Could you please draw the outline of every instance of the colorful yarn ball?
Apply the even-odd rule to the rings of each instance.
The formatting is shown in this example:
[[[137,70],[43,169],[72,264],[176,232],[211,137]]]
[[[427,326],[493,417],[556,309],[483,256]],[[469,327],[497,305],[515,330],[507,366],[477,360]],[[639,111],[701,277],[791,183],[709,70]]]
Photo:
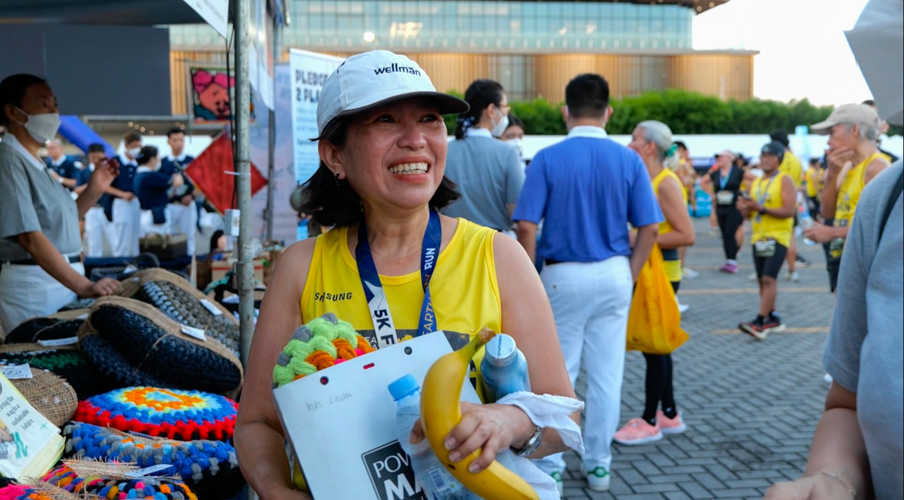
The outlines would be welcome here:
[[[64,465],[47,474],[42,480],[72,493],[95,495],[101,498],[112,499],[176,500],[197,500],[195,493],[184,483],[167,479],[151,477],[145,477],[134,479],[120,479],[97,477],[79,477],[68,465]]]
[[[109,427],[126,432],[131,431],[155,437],[163,437],[188,441],[198,439],[226,440],[232,438],[238,404],[234,401],[223,396],[197,391],[190,391],[149,387],[130,387],[95,396],[79,403],[74,420],[104,427]]]
[[[273,373],[273,387],[280,387],[305,376],[368,353],[373,352],[373,348],[362,336],[358,335],[350,323],[338,319],[334,314],[329,313],[297,329],[279,357]]]
[[[163,472],[168,475],[179,474],[184,482],[201,498],[231,498],[238,494],[245,483],[237,461],[235,449],[229,443],[208,440],[174,441],[160,438],[150,439],[126,434],[110,429],[83,423],[72,423],[64,428],[64,435],[67,439],[66,453],[77,459],[91,459],[113,462],[135,463],[140,468],[161,464],[173,465],[173,469]]]

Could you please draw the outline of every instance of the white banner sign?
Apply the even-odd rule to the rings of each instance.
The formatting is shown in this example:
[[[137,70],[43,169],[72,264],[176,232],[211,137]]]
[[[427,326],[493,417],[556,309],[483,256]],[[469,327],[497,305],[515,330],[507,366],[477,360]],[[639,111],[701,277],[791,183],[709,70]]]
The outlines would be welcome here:
[[[318,136],[318,131],[316,118],[319,95],[323,85],[329,75],[342,63],[344,59],[301,50],[292,49],[290,55],[290,73],[292,80],[292,104],[293,142],[295,177],[298,184],[306,182],[316,171],[319,166],[319,157],[317,143],[309,140]]]
[[[193,9],[212,27],[222,36],[227,39],[228,12],[229,10],[229,0],[185,0],[186,3]]]

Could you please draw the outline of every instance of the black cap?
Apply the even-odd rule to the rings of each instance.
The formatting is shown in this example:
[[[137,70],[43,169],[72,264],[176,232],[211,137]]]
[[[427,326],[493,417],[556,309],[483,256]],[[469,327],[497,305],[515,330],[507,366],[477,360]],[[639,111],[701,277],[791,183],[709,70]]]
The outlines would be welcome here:
[[[785,152],[785,148],[783,144],[773,141],[763,146],[761,150],[761,155],[770,155],[777,156],[780,162],[783,161],[784,156]]]
[[[781,144],[786,148],[788,148],[790,144],[788,133],[784,130],[781,129],[773,131],[770,135],[771,141],[777,142]]]

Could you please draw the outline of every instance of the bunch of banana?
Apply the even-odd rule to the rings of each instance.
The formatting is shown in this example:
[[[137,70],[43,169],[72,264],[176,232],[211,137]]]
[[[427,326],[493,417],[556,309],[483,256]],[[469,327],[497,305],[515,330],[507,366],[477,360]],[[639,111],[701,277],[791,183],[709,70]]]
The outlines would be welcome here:
[[[490,329],[485,329],[473,337],[468,345],[461,349],[443,356],[432,365],[425,378],[422,389],[421,404],[421,417],[427,439],[436,455],[454,477],[469,490],[486,500],[539,500],[537,493],[519,476],[495,461],[489,467],[478,473],[468,472],[469,464],[480,456],[481,450],[476,450],[456,464],[449,460],[449,452],[444,445],[445,438],[462,419],[460,399],[463,385],[468,372],[470,362],[477,350],[496,335]]]

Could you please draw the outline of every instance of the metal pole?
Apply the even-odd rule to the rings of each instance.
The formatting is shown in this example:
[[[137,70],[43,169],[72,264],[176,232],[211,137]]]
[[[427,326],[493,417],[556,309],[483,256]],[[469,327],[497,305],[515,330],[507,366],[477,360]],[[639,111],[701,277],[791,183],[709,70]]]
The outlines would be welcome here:
[[[238,243],[238,261],[236,265],[237,282],[240,300],[239,305],[241,345],[241,357],[243,364],[247,365],[254,325],[254,301],[253,268],[251,217],[250,154],[250,105],[251,93],[249,76],[250,24],[250,0],[235,0],[236,10],[233,20],[235,29],[235,58],[236,78],[235,82],[236,138],[236,148],[235,169],[237,173],[237,199],[240,216]]]
[[[268,150],[268,182],[267,193],[266,228],[266,240],[273,240],[274,208],[275,172],[276,117],[275,110],[270,108],[269,113],[268,135],[269,139]],[[274,17],[271,45],[273,54],[274,68],[279,61],[279,38],[280,28]],[[276,76],[274,70],[273,87],[273,100],[275,109],[276,91]]]

